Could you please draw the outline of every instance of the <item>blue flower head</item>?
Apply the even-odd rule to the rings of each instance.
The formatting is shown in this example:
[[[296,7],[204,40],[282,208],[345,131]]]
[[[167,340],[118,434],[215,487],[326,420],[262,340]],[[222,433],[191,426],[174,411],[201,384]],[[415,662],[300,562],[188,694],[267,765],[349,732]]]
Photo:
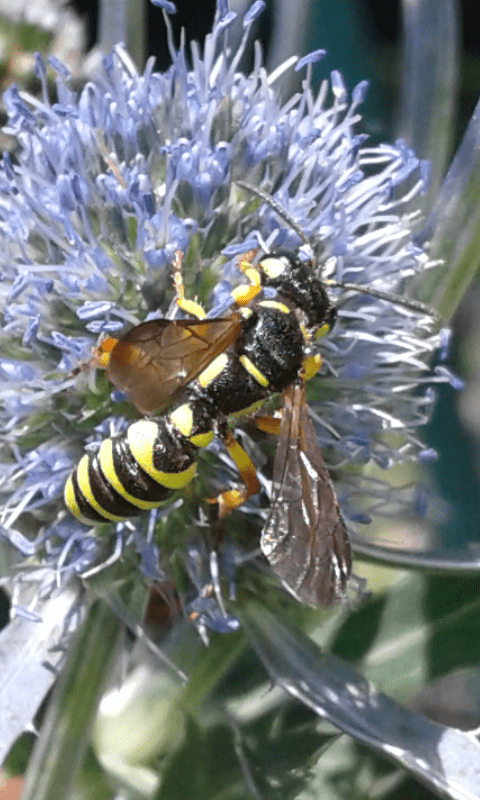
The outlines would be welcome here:
[[[283,100],[274,88],[282,67],[269,76],[257,48],[252,73],[245,75],[237,69],[252,23],[265,4],[254,2],[244,19],[244,36],[237,51],[229,50],[228,29],[235,16],[219,1],[213,29],[205,42],[203,58],[195,44],[190,53],[171,47],[172,66],[164,73],[155,72],[151,60],[141,75],[121,45],[103,62],[103,74],[77,94],[70,88],[68,71],[55,60],[49,64],[56,74],[57,103],[48,102],[44,63],[37,58],[37,74],[43,86],[43,101],[12,87],[4,95],[8,116],[7,132],[17,140],[15,160],[5,153],[0,167],[1,291],[3,312],[0,345],[2,533],[24,554],[36,554],[63,575],[90,569],[109,553],[118,555],[128,542],[138,550],[144,575],[157,578],[162,555],[157,535],[171,512],[170,506],[126,523],[90,530],[66,514],[61,495],[66,478],[85,449],[127,425],[135,415],[101,377],[75,370],[103,334],[113,334],[152,315],[166,316],[173,296],[170,265],[176,251],[183,252],[187,293],[200,296],[211,315],[225,307],[231,287],[243,280],[236,267],[236,256],[252,247],[298,249],[303,245],[294,229],[270,206],[238,184],[244,181],[270,196],[294,221],[313,248],[319,276],[401,295],[411,279],[430,267],[427,255],[412,241],[410,201],[426,187],[427,168],[402,141],[370,148],[358,128],[367,83],[361,82],[350,95],[337,71],[315,91],[310,82],[311,64],[323,56],[322,50],[284,67],[303,71],[302,91]],[[337,327],[321,341],[323,368],[312,384],[312,414],[320,444],[334,472],[340,503],[347,521],[365,518],[365,495],[377,503],[378,483],[369,488],[359,469],[369,461],[381,467],[419,456],[424,449],[417,431],[426,420],[433,401],[431,382],[446,379],[444,372],[432,377],[428,364],[440,341],[427,314],[380,298],[338,288],[331,290],[339,310]],[[258,503],[246,509],[261,515]]]

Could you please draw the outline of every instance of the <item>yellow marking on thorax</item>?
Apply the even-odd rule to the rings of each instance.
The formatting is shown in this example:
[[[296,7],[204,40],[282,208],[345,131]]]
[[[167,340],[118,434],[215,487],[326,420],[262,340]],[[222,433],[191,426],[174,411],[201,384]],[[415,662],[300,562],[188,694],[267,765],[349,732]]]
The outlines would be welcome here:
[[[127,441],[133,456],[138,463],[151,478],[167,488],[176,489],[184,488],[191,481],[195,474],[196,468],[195,463],[191,464],[186,470],[168,473],[157,469],[154,465],[153,460],[153,447],[158,431],[158,426],[154,421],[148,420],[141,420],[129,426],[127,434]]]
[[[188,438],[191,434],[193,426],[193,411],[190,403],[185,403],[173,411],[170,415],[170,419],[180,432],[184,436]]]
[[[261,260],[261,268],[267,277],[271,279],[274,279],[280,276],[285,270],[285,264],[281,258],[275,257],[267,257]]]
[[[246,355],[242,355],[238,358],[240,363],[247,372],[264,388],[268,387],[269,381],[253,363]]]
[[[254,412],[259,408],[265,403],[265,399],[262,398],[244,409],[229,414],[229,417],[234,418],[244,416]]]
[[[203,433],[194,435],[190,437],[190,440],[193,445],[199,448],[203,448],[207,446],[213,440],[213,430]]]
[[[204,371],[200,373],[197,379],[201,387],[205,388],[224,370],[228,363],[228,357],[226,353],[222,353],[216,357]]]
[[[213,430],[192,435],[193,423],[193,412],[190,402],[180,406],[170,414],[170,419],[183,436],[187,437],[194,446],[200,448],[206,447],[213,440]]]
[[[273,300],[264,300],[266,301],[261,301],[258,305],[265,308],[271,308],[280,311],[281,313],[288,314],[292,311],[284,304],[280,302]]]

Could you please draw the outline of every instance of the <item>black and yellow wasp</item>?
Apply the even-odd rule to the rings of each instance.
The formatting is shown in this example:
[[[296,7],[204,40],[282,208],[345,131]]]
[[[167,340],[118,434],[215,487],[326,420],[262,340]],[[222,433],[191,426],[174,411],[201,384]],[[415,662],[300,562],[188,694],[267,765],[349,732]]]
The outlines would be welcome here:
[[[101,344],[97,362],[105,367],[109,379],[146,416],[130,425],[127,430],[104,440],[98,450],[84,455],[65,484],[65,503],[73,515],[85,523],[123,520],[158,506],[193,480],[197,450],[208,445],[214,435],[219,436],[239,471],[244,488],[225,491],[216,499],[221,517],[260,489],[252,462],[228,429],[228,417],[254,410],[274,393],[282,393],[281,419],[258,418],[258,428],[279,433],[273,468],[273,496],[261,539],[261,548],[273,568],[304,604],[326,606],[344,597],[351,569],[350,546],[336,496],[321,455],[305,396],[305,383],[320,367],[320,357],[312,354],[312,342],[331,328],[336,315],[323,283],[313,273],[313,264],[284,251],[262,255],[256,263],[256,250],[239,257],[238,264],[247,281],[232,291],[232,305],[221,318],[207,318],[200,305],[184,297],[180,253],[175,258],[176,305],[196,319],[156,319],[139,324],[118,340],[108,339]],[[266,299],[262,291],[268,287],[276,291],[275,299]]]

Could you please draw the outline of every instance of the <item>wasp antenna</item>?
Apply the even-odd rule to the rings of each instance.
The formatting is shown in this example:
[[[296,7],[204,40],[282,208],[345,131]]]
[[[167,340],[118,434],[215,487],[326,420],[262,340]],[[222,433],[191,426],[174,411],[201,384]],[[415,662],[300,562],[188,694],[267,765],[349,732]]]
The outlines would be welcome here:
[[[308,240],[303,232],[296,222],[272,197],[256,187],[241,181],[236,180],[236,184],[240,187],[248,191],[255,195],[269,205],[282,220],[287,223],[298,236],[304,244],[309,244]]]
[[[438,320],[439,314],[430,306],[419,301],[411,299],[406,299],[395,294],[351,283],[340,282],[332,279],[325,279],[324,283],[328,286],[350,290],[384,300],[388,301],[392,303],[428,315]]]

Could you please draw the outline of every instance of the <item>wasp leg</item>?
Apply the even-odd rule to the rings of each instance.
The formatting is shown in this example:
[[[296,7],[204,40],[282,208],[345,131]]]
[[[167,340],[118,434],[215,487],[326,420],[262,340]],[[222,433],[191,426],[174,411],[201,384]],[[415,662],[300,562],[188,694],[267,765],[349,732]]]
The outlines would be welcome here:
[[[300,371],[299,376],[303,381],[307,381],[316,375],[321,366],[321,357],[319,354],[317,354],[303,358],[302,367]]]
[[[278,435],[280,429],[281,421],[281,417],[265,416],[258,416],[253,419],[253,421],[256,427],[260,430],[266,433],[274,435]]]
[[[108,366],[111,352],[119,340],[110,336],[101,341],[99,345],[92,349],[92,366],[97,368],[104,369]]]
[[[229,432],[222,434],[222,442],[237,468],[243,483],[242,488],[226,490],[214,498],[209,498],[207,502],[212,506],[211,520],[213,529],[212,536],[213,545],[210,554],[210,559],[213,587],[222,613],[226,614],[221,593],[218,572],[217,555],[222,543],[225,531],[225,521],[231,512],[243,504],[249,496],[258,492],[260,488],[253,463],[245,451]]]
[[[258,492],[260,488],[256,475],[256,470],[251,460],[245,451],[229,432],[222,437],[222,441],[239,472],[244,485],[238,489],[233,489],[224,491],[215,498],[208,499],[208,502],[217,506],[219,520],[224,519],[229,513],[243,504],[249,496]]]
[[[118,340],[112,337],[106,337],[97,345],[92,348],[92,355],[90,359],[81,362],[71,370],[68,377],[74,377],[82,372],[86,372],[95,369],[105,369],[108,365],[110,357],[110,354]]]
[[[299,373],[299,377],[304,381],[309,380],[317,374],[322,362],[320,354],[304,357],[302,367]],[[278,435],[281,423],[281,417],[269,416],[256,416],[253,420],[256,427],[263,432],[274,435]]]
[[[260,273],[258,267],[251,264],[258,251],[258,249],[253,249],[239,256],[237,262],[237,267],[245,276],[250,283],[241,285],[232,290],[231,295],[233,299],[238,306],[245,306],[259,294],[261,290],[261,282]]]
[[[175,303],[180,309],[202,321],[206,316],[206,312],[199,303],[185,298],[185,290],[182,271],[183,257],[181,251],[175,251],[175,255],[173,263],[173,276],[175,291]]]
[[[317,374],[322,362],[320,354],[317,354],[303,358],[302,367],[299,373],[299,377],[304,381],[309,380]],[[281,417],[269,416],[256,416],[253,420],[256,427],[263,432],[274,435],[278,435],[281,423]]]
[[[185,289],[183,279],[182,269],[183,257],[181,251],[176,251],[173,263],[173,277],[175,292],[175,302],[178,307],[195,318],[202,320],[206,317],[206,313],[200,304],[192,300],[185,299]],[[106,337],[97,346],[92,349],[92,358],[72,371],[72,375],[75,375],[82,371],[93,368],[100,369],[106,369],[109,364],[111,352],[119,340],[112,337]]]

